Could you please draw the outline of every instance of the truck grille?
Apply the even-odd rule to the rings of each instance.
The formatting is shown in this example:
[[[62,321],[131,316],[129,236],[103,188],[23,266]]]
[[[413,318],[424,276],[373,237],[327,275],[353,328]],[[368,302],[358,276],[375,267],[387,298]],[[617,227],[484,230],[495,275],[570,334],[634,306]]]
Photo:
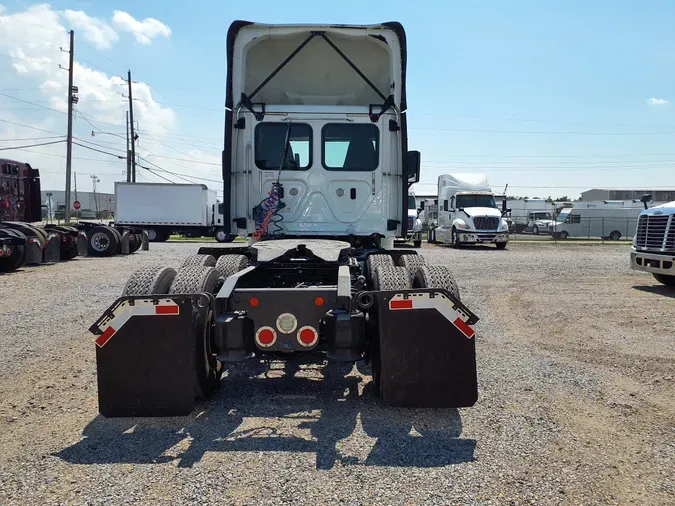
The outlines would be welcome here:
[[[474,217],[474,223],[477,230],[494,230],[498,228],[499,224],[499,218],[493,217]]]
[[[636,234],[636,247],[640,249],[659,251],[671,251],[675,250],[675,218],[671,215],[660,216],[652,215],[641,215],[638,220],[638,224]]]
[[[408,227],[407,225],[408,230],[412,230],[414,226],[414,218],[410,216],[408,218]]]

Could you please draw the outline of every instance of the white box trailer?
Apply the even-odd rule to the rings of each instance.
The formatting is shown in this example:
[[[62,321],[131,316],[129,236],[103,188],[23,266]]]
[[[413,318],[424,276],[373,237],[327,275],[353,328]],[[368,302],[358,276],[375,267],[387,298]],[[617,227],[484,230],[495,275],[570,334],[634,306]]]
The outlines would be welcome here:
[[[137,183],[115,182],[116,203],[115,208],[115,223],[119,225],[135,226],[146,230],[151,241],[166,241],[171,234],[181,234],[193,237],[215,237],[220,242],[227,242],[230,238],[223,228],[222,205],[218,203],[215,191],[209,190],[207,186],[202,184]]]
[[[556,222],[549,228],[549,234],[561,239],[574,238],[599,238],[615,240],[624,239],[630,239],[634,236],[639,216],[642,210],[638,207],[622,208],[607,207],[599,208],[578,207],[564,208],[556,218]]]

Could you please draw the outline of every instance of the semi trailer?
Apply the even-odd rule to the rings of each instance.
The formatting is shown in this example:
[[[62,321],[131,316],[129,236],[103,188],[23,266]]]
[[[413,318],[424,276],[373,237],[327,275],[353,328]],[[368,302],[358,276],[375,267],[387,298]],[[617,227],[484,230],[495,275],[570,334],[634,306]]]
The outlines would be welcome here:
[[[77,256],[108,256],[119,253],[126,254],[134,252],[143,246],[144,236],[142,229],[128,227],[111,227],[104,224],[80,221],[74,225],[42,223],[42,207],[40,199],[40,172],[28,163],[0,158],[0,272],[11,272],[23,266],[71,260]]]
[[[137,183],[115,182],[115,225],[120,226],[128,226],[140,228],[146,231],[151,242],[164,242],[173,234],[180,234],[192,237],[215,237],[218,242],[230,242],[235,236],[225,231],[222,219],[223,204],[217,201],[216,192],[201,184]]]
[[[219,388],[224,368],[244,360],[307,360],[371,364],[375,394],[386,404],[423,407],[468,407],[478,400],[474,327],[479,318],[461,302],[458,285],[447,265],[431,265],[413,249],[394,248],[394,240],[408,235],[408,188],[419,179],[420,152],[408,150],[406,84],[406,34],[398,22],[369,25],[271,25],[236,20],[228,29],[225,128],[225,148],[222,158],[225,205],[223,222],[228,232],[249,240],[247,245],[202,246],[179,265],[152,264],[132,273],[121,295],[88,330],[95,336],[99,411],[104,417],[186,415]]]

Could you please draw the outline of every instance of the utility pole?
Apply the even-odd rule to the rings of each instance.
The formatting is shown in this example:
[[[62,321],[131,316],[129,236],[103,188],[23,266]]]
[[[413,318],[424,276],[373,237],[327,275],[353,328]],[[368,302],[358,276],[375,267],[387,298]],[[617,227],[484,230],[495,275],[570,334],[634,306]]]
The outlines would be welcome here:
[[[72,131],[73,109],[73,97],[74,93],[73,89],[74,55],[74,30],[69,31],[69,47],[68,90],[68,115],[67,138],[66,169],[65,204],[65,222],[69,224],[70,220],[71,194],[70,196],[71,186],[71,173],[72,151]]]
[[[132,86],[131,73],[128,69],[128,80],[129,102],[130,135],[131,147],[131,152],[132,180],[131,182],[136,183],[136,168],[135,145],[134,125],[133,114],[133,105]]]
[[[129,110],[126,113],[126,141],[127,145],[126,149],[127,155],[127,183],[130,183],[132,180],[131,165],[131,161],[132,157],[130,149],[129,126]]]

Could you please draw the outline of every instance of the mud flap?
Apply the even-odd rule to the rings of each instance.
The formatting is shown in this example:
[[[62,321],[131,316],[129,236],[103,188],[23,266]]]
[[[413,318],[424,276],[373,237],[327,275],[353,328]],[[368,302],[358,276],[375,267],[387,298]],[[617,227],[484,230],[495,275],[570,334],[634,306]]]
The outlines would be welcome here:
[[[122,233],[120,244],[121,248],[121,254],[125,255],[129,255],[130,253],[129,238],[129,233],[125,231],[126,232]]]
[[[123,297],[117,300],[89,330],[95,335],[98,385],[99,412],[106,417],[142,416],[147,417],[170,416],[185,416],[193,411],[195,399],[195,351],[196,333],[205,320],[207,312],[213,303],[213,297],[205,294],[197,295],[148,296]]]
[[[81,231],[78,234],[77,240],[78,256],[86,257],[88,254],[88,240],[85,232]]]
[[[391,292],[371,292],[377,306],[379,329],[379,372],[380,394],[384,403],[402,406],[436,408],[456,408],[473,406],[478,399],[475,351],[475,332],[472,327],[479,319],[447,291],[440,289],[416,289]]]
[[[37,238],[29,237],[26,243],[25,250],[25,265],[35,265],[43,263],[43,253],[40,242]]]
[[[49,263],[56,263],[60,261],[61,257],[61,246],[60,242],[63,238],[58,234],[51,233],[48,237],[44,247],[44,262]]]

